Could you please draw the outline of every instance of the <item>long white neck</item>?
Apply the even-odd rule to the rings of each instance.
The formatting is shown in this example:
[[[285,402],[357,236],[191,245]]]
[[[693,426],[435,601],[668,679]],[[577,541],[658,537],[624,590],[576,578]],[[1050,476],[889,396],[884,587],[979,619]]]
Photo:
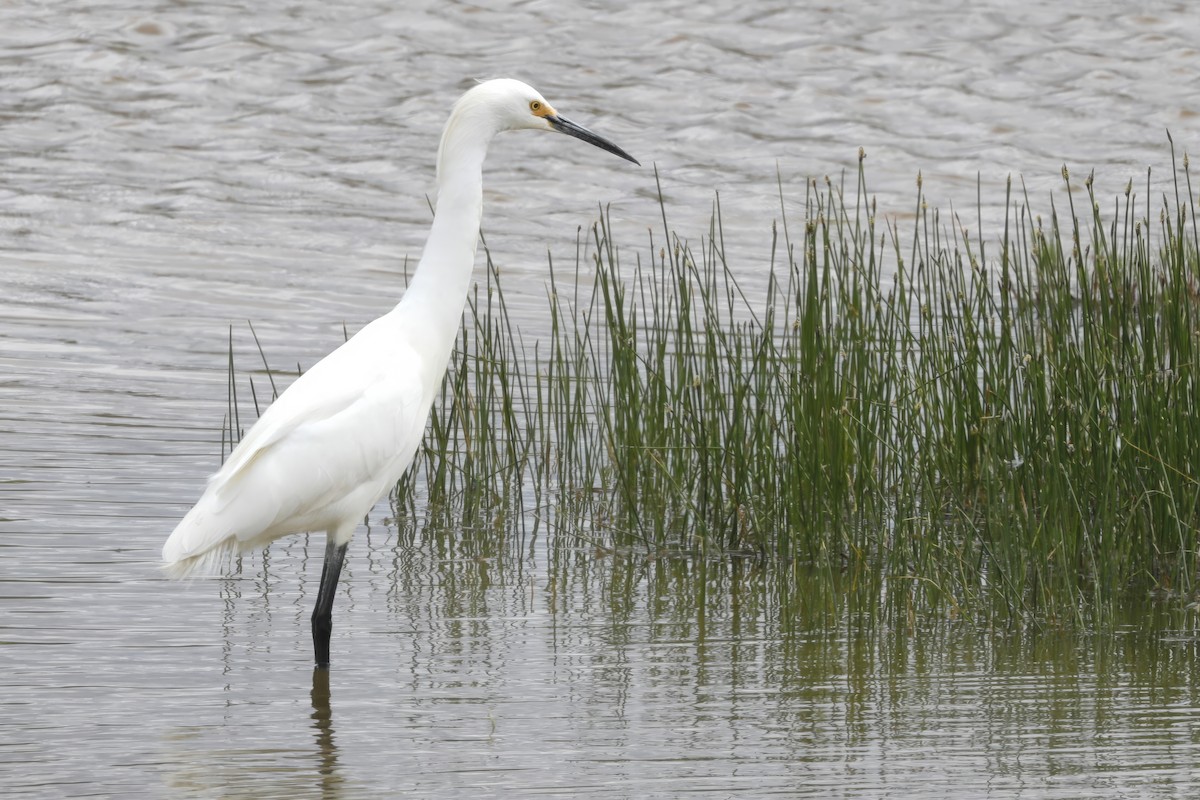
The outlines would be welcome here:
[[[446,125],[439,149],[436,212],[423,254],[411,281],[397,309],[417,323],[430,346],[430,351],[448,359],[458,331],[472,276],[482,214],[482,165],[491,139],[496,133],[495,125],[472,108],[460,106],[455,109]]]

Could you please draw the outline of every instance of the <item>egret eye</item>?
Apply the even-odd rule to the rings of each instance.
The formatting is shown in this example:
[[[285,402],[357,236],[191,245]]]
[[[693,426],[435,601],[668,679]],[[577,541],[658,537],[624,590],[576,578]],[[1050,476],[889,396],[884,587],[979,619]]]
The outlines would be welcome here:
[[[531,111],[536,114],[542,110],[543,106],[541,102],[537,100],[531,101],[529,106]]]

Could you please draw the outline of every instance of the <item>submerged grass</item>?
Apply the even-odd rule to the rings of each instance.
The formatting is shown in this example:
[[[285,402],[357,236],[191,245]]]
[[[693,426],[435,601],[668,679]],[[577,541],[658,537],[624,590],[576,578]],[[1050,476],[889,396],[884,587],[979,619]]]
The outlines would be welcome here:
[[[902,619],[928,611],[1061,619],[1090,615],[1127,596],[1153,590],[1189,601],[1197,591],[1200,429],[1196,424],[1199,242],[1187,157],[1157,212],[1129,186],[1106,214],[1086,179],[1081,192],[1064,169],[1066,210],[1052,200],[1046,220],[1009,184],[1003,231],[971,235],[957,216],[944,217],[918,192],[910,221],[881,223],[860,165],[854,186],[809,183],[801,226],[779,216],[764,293],[748,297],[724,251],[719,200],[708,231],[695,246],[672,232],[663,210],[661,242],[652,235],[644,254],[623,263],[605,214],[580,241],[570,275],[551,263],[548,289],[549,335],[526,342],[508,310],[498,272],[488,257],[487,282],[471,297],[457,349],[418,462],[398,487],[397,515],[475,529],[549,531],[558,558],[631,552],[648,558],[749,559],[796,584],[837,588],[814,596]]]

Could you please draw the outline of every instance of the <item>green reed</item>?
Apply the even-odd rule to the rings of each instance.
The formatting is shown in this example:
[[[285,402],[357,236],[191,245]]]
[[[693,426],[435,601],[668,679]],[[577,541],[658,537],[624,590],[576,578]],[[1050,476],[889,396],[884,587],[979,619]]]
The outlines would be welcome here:
[[[799,584],[833,586],[848,605],[902,620],[927,610],[1070,618],[1148,590],[1190,599],[1197,591],[1200,428],[1195,422],[1199,245],[1187,157],[1157,211],[1131,186],[1105,210],[1085,179],[1082,192],[1064,169],[1064,199],[1052,198],[1045,218],[1010,181],[1003,230],[975,232],[926,204],[919,178],[913,213],[887,222],[877,212],[861,166],[851,186],[828,180],[806,185],[804,219],[797,224],[780,211],[767,263],[734,264],[725,256],[718,200],[708,230],[693,243],[674,233],[663,208],[661,227],[631,258],[613,242],[607,214],[580,236],[572,269],[549,264],[546,311],[536,341],[524,335],[508,310],[499,273],[488,255],[487,279],[470,298],[458,346],[417,463],[398,488],[397,516],[497,534],[549,532],[557,558],[621,554],[642,558],[747,559]],[[738,276],[767,272],[765,290],[745,293]]]

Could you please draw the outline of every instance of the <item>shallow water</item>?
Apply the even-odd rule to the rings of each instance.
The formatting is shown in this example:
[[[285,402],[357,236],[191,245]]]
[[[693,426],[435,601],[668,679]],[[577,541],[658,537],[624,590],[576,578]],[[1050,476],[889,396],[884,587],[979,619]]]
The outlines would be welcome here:
[[[1005,176],[1024,174],[1033,204],[1045,211],[1064,162],[1078,178],[1094,168],[1101,198],[1169,170],[1168,127],[1181,151],[1199,141],[1200,14],[1186,4],[1028,4],[848,4],[811,10],[783,3],[484,5],[353,3],[67,3],[0,6],[0,790],[7,796],[385,797],[556,796],[1128,797],[1194,795],[1199,724],[1194,619],[1138,609],[1114,629],[1005,634],[934,620],[901,631],[849,614],[815,617],[756,573],[563,553],[538,536],[497,545],[484,535],[399,534],[381,506],[356,538],[337,608],[329,690],[312,682],[308,620],[322,544],[294,537],[227,580],[167,584],[155,570],[161,542],[219,462],[228,325],[244,365],[258,357],[243,321],[251,319],[274,366],[308,365],[394,301],[424,238],[434,145],[447,108],[472,77],[508,74],[531,80],[565,113],[658,167],[673,224],[698,240],[719,189],[729,256],[749,285],[764,277],[780,172],[789,213],[800,213],[804,178],[853,172],[861,145],[882,215],[910,219],[918,169],[932,205],[974,211],[979,176],[984,227],[1000,217]],[[511,135],[496,141],[489,164],[485,231],[522,325],[535,332],[544,318],[545,261],[574,265],[576,231],[607,204],[628,259],[661,229],[653,174],[563,138]]]

